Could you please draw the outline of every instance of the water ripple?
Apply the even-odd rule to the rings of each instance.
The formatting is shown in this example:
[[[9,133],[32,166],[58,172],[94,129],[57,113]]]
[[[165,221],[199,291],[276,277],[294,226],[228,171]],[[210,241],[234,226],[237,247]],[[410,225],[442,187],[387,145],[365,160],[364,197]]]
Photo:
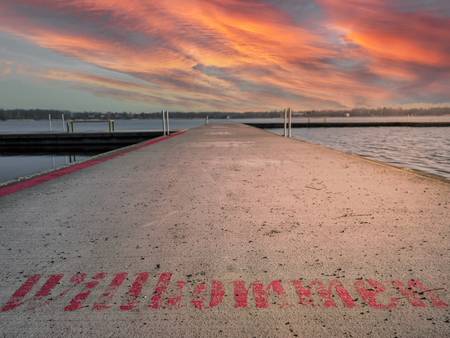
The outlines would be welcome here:
[[[355,153],[370,158],[401,166],[420,170],[445,177],[450,179],[450,128],[421,128],[395,127],[385,128],[380,127],[376,128],[327,128],[293,129],[293,137],[335,148],[346,152]],[[277,129],[273,132],[281,134],[282,130]]]

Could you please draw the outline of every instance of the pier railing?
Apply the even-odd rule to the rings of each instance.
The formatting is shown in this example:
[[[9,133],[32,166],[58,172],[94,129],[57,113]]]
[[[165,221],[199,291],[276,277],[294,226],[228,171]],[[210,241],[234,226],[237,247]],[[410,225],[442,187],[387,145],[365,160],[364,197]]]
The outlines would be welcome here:
[[[76,123],[108,123],[108,131],[111,133],[115,131],[115,120],[110,119],[106,120],[98,119],[78,119],[76,120],[69,120],[67,123],[67,132],[72,133],[74,133],[75,129],[74,127]]]

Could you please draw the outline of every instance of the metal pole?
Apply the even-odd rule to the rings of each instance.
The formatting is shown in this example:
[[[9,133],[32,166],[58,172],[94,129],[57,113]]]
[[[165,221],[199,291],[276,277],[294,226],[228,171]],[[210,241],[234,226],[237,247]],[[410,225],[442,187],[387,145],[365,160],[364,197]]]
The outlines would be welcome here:
[[[49,129],[51,133],[52,131],[52,123],[51,114],[49,114],[48,118],[49,116]]]
[[[293,137],[292,136],[292,111],[290,107],[289,109],[289,138]]]
[[[165,112],[163,109],[162,114],[162,119],[163,131],[163,135],[166,135],[166,129],[165,116]]]
[[[167,135],[170,135],[170,123],[169,112],[167,109],[166,113],[167,129]]]
[[[62,115],[62,125],[63,133],[65,130],[65,118],[63,113]]]
[[[287,137],[287,111],[288,110],[284,109],[284,137]]]
[[[112,130],[114,133],[115,129],[115,120],[112,120]]]
[[[206,116],[205,121],[205,125],[208,125],[209,123],[209,118],[210,117]]]

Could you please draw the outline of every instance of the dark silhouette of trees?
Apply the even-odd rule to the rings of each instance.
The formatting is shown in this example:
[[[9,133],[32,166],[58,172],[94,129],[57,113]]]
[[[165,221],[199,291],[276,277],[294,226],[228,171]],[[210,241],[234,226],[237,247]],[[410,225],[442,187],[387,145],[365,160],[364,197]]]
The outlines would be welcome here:
[[[63,113],[66,119],[161,119],[161,112],[143,112],[139,113],[119,112],[75,112],[58,110],[38,109],[0,109],[0,120],[17,119],[32,119],[37,120],[48,119],[49,114],[55,119],[59,119]],[[390,108],[379,108],[373,109],[363,108],[359,108],[348,110],[328,110],[296,111],[292,112],[294,116],[315,117],[342,117],[351,116],[355,117],[374,116],[436,116],[450,114],[450,107],[438,107],[436,108],[416,108],[412,109]],[[241,113],[235,112],[170,112],[171,118],[183,118],[188,119],[209,117],[218,119],[233,118],[271,118],[282,117],[283,113],[281,111],[261,112],[245,112]]]

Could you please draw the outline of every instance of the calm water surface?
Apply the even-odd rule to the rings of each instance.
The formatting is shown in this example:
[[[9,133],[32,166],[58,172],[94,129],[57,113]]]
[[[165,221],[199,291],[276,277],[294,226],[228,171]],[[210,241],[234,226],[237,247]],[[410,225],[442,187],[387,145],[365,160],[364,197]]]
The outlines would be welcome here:
[[[425,128],[391,127],[389,128],[328,128],[294,129],[293,133],[294,137],[312,142],[321,144],[347,152],[354,153],[393,164],[421,170],[446,177],[450,179],[450,128]],[[0,183],[18,178],[61,167],[90,157],[94,154],[53,154],[8,156],[0,154]],[[9,120],[0,122],[0,133],[12,133],[49,132],[49,121],[41,120]],[[116,131],[137,130],[161,130],[161,120],[116,120]],[[182,129],[195,127],[205,124],[203,119],[179,119],[171,121],[171,129]],[[81,124],[76,126],[76,131],[107,131],[107,123],[103,124]],[[280,122],[282,119],[243,119],[236,122]],[[62,131],[62,120],[54,120],[52,124],[52,131]],[[211,123],[224,123],[228,120],[210,120]],[[283,130],[272,130],[280,135]]]
[[[293,136],[300,139],[324,145],[350,153],[355,153],[373,159],[379,160],[399,166],[412,168],[439,175],[450,179],[450,128],[423,128],[393,127],[385,128],[380,127],[376,128],[327,128],[293,129]],[[281,129],[272,130],[279,134],[283,133]]]
[[[0,183],[10,181],[22,177],[30,176],[41,172],[59,168],[74,163],[85,160],[98,153],[82,153],[52,154],[40,154],[24,155],[24,154],[12,155],[0,154]],[[48,120],[9,120],[5,121],[0,121],[0,134],[11,133],[15,133],[50,132],[50,126]],[[162,124],[160,120],[145,120],[138,119],[134,120],[116,120],[116,131],[139,130],[162,130]],[[182,129],[195,127],[204,124],[204,119],[178,119],[176,120],[171,120],[171,129]],[[83,132],[108,131],[108,126],[106,122],[104,123],[85,123],[76,125],[74,130]],[[63,132],[63,124],[61,120],[52,120],[52,132]]]
[[[4,155],[0,154],[0,183],[16,179],[22,177],[30,176],[37,173],[55,169],[87,159],[95,154],[91,153],[85,154],[68,154],[60,155],[62,154],[16,155]]]

